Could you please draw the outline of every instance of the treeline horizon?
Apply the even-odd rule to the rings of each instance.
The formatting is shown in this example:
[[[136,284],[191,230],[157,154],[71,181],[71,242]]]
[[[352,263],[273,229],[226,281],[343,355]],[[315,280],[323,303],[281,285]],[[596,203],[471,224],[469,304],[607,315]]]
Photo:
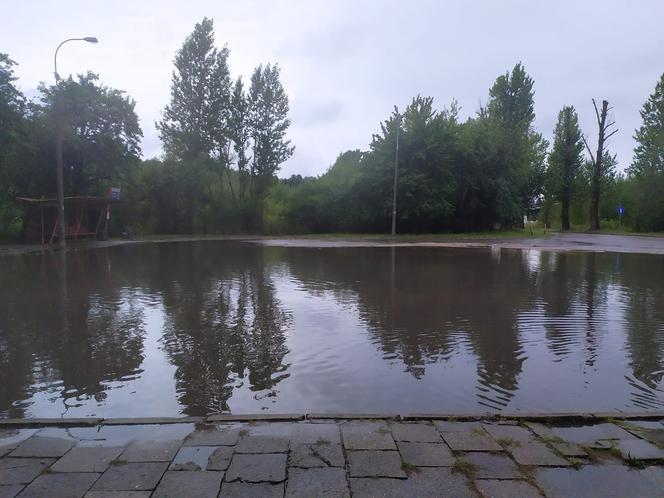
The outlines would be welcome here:
[[[164,148],[163,158],[141,159],[141,131],[133,100],[122,91],[102,85],[97,75],[89,73],[61,81],[57,86],[40,85],[40,99],[29,102],[14,84],[13,62],[7,54],[0,54],[0,242],[31,239],[36,228],[26,207],[16,202],[16,197],[52,197],[55,190],[55,94],[59,96],[64,133],[65,195],[103,195],[110,186],[121,186],[124,201],[112,215],[111,234],[118,235],[129,226],[135,234],[384,232],[390,230],[397,135],[399,140],[397,203],[397,232],[406,233],[485,231],[523,227],[525,217],[556,227],[617,228],[618,207],[624,207],[623,226],[636,231],[664,231],[664,73],[641,110],[643,125],[635,131],[635,155],[624,173],[616,173],[616,156],[610,152],[610,138],[616,131],[609,102],[587,98],[597,117],[597,129],[580,130],[576,108],[562,107],[550,143],[535,127],[534,82],[521,63],[497,77],[475,115],[461,121],[456,100],[437,110],[432,97],[416,95],[402,113],[396,109],[381,123],[367,150],[342,151],[327,171],[315,177],[277,178],[281,165],[293,154],[294,145],[287,139],[289,104],[277,64],[259,64],[247,83],[230,75],[228,47],[216,48],[213,21],[206,18],[196,25],[175,56],[170,99],[157,126]]]

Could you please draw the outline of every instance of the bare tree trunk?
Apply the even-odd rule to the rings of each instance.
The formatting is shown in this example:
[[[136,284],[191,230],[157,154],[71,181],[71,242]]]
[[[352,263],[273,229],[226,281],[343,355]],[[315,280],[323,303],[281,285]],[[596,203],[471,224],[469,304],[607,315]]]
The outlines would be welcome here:
[[[607,139],[619,130],[614,130],[607,135],[607,130],[616,123],[613,121],[607,122],[608,105],[608,101],[604,100],[602,102],[601,112],[598,109],[594,98],[593,103],[596,114],[598,126],[598,144],[596,154],[594,157],[585,137],[583,139],[592,161],[591,182],[590,217],[590,230],[600,230],[599,206],[601,182],[603,175],[603,170],[604,148]]]

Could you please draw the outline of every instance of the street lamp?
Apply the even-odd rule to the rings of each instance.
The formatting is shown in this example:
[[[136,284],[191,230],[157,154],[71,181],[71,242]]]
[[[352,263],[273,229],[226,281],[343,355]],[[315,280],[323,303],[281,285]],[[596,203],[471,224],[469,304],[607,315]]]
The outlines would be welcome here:
[[[58,245],[60,249],[66,249],[65,232],[64,190],[63,183],[63,164],[62,151],[63,131],[62,124],[61,105],[59,95],[59,84],[60,80],[57,69],[57,57],[59,49],[66,43],[72,41],[84,41],[90,43],[98,43],[97,37],[84,37],[82,38],[73,38],[67,39],[61,42],[56,49],[54,57],[54,74],[56,86],[55,93],[56,127],[56,154],[57,176],[57,190],[58,228]]]

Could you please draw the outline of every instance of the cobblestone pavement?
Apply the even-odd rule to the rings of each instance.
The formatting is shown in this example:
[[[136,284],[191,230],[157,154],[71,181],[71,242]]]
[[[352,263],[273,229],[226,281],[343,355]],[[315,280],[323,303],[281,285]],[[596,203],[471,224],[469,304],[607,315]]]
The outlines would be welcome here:
[[[125,420],[106,421],[98,426],[83,426],[27,428],[0,421],[0,497],[86,497],[90,498],[191,497],[474,497],[664,497],[664,420],[636,420],[568,421],[552,419],[548,422],[520,419],[486,420],[428,419],[421,420],[309,418],[297,421],[287,421],[168,423]]]

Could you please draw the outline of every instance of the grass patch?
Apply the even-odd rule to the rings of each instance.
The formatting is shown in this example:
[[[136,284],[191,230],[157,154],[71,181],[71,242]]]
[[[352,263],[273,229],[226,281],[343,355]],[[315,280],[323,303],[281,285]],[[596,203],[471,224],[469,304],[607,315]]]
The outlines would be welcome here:
[[[581,460],[577,458],[571,457],[572,458],[568,458],[568,460],[572,466],[575,470],[580,470],[584,462]]]
[[[421,470],[416,466],[412,464],[406,462],[402,462],[401,465],[401,469],[408,475],[414,474],[418,474]]]
[[[629,454],[625,460],[626,463],[629,467],[638,469],[642,469],[646,467],[646,462],[643,460],[636,458],[631,457]]]
[[[540,437],[541,441],[548,445],[552,445],[558,443],[563,443],[564,441],[563,439],[557,436],[553,436],[549,437]]]
[[[475,428],[471,430],[471,434],[481,437],[486,437],[487,435],[486,431],[484,431],[484,429],[475,427],[477,428]]]
[[[517,448],[521,446],[520,442],[511,438],[499,438],[495,440],[499,445],[505,448]]]
[[[330,441],[325,439],[321,437],[321,438],[318,439],[315,444],[317,447],[326,446],[330,445],[331,443]]]
[[[240,438],[244,438],[244,437],[248,436],[249,432],[249,431],[245,429],[241,429],[243,430],[240,430],[239,435]]]
[[[467,477],[472,480],[475,479],[478,472],[477,466],[471,462],[463,460],[457,459],[451,469],[452,472],[461,474]]]

